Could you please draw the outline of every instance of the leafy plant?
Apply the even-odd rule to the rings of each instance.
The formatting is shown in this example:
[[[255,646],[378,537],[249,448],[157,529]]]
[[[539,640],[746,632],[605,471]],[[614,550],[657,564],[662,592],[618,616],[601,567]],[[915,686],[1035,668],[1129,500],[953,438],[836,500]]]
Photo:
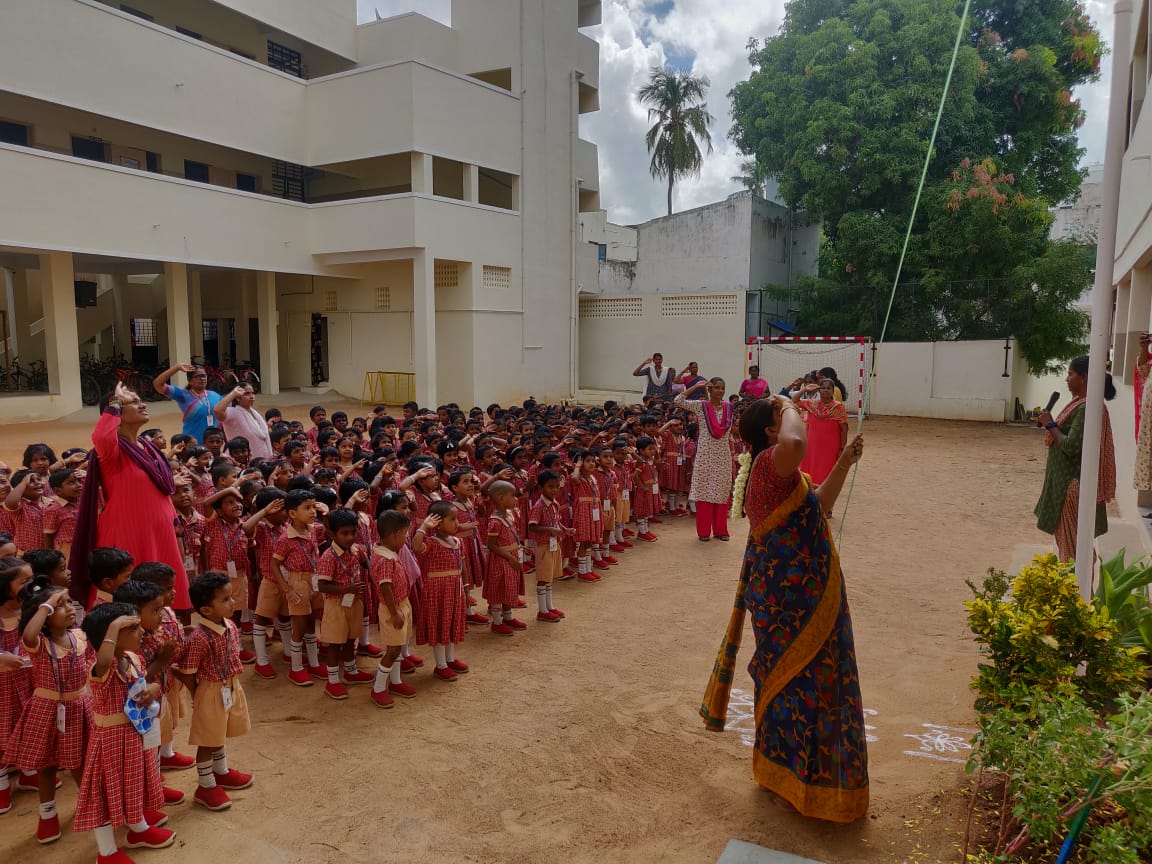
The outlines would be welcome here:
[[[1147,589],[1152,582],[1152,560],[1147,556],[1142,556],[1130,564],[1125,564],[1126,550],[1122,548],[1118,554],[1101,565],[1101,579],[1094,598],[1095,605],[1114,621],[1121,635],[1121,644],[1127,647],[1136,647],[1152,657],[1152,606],[1149,602]]]

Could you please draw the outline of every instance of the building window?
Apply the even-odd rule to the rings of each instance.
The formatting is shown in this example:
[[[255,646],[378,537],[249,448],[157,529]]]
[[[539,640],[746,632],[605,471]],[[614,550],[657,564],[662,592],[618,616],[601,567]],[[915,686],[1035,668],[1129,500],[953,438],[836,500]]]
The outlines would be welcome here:
[[[598,261],[601,263],[606,263],[607,259],[607,244],[598,244]]]
[[[203,38],[201,34],[197,32],[176,25],[174,29],[181,34],[193,39],[200,40]]]
[[[213,342],[217,340],[218,330],[218,323],[216,319],[202,319],[202,337],[204,341]]]
[[[79,158],[102,162],[107,162],[106,146],[102,139],[72,136],[72,156]]]
[[[241,173],[237,173],[236,178],[236,189],[254,193],[258,191],[257,186],[257,178],[253,175]]]
[[[0,121],[0,142],[21,146],[30,146],[30,128],[23,124],[7,121]]]
[[[484,265],[482,273],[482,283],[484,288],[488,290],[508,290],[511,286],[511,269],[509,268]]]
[[[301,52],[269,40],[267,44],[268,52],[268,65],[273,68],[298,77],[304,78],[304,71]]]
[[[303,202],[305,198],[305,169],[301,165],[274,160],[272,170],[273,185],[272,194],[285,199]]]
[[[637,319],[643,317],[643,297],[622,297],[620,298],[581,298],[579,304],[579,311],[581,319]]]
[[[161,173],[160,160],[159,154],[152,152],[146,152],[146,170],[152,173]]]
[[[140,318],[131,318],[132,341],[133,347],[157,347],[157,343],[156,323],[154,319]]]
[[[660,297],[661,317],[674,317],[726,317],[738,314],[738,296],[730,294],[710,294],[708,295],[692,295],[664,296]]]
[[[210,178],[210,166],[205,164],[186,159],[184,162],[184,175],[186,179],[198,182],[208,183]]]
[[[154,22],[154,16],[125,4],[120,4],[120,9],[121,11],[139,18],[149,22]]]

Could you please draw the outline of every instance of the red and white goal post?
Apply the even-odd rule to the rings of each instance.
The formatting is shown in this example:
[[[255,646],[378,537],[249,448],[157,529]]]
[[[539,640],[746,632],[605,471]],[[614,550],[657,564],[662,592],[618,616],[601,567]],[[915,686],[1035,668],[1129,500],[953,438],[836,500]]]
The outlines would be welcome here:
[[[784,386],[814,370],[832,366],[849,392],[843,394],[848,412],[858,414],[865,412],[864,402],[869,361],[866,336],[758,336],[747,339],[745,358],[745,374],[749,366],[758,365],[761,377],[768,380],[768,392],[779,392]]]

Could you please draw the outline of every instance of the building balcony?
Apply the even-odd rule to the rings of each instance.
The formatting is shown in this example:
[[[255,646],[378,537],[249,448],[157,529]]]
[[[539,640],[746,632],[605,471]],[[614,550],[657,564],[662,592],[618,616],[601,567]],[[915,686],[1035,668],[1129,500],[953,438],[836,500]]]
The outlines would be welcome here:
[[[576,69],[583,74],[582,85],[599,90],[599,45],[597,41],[579,32],[576,37],[577,41],[577,52]]]
[[[575,142],[574,167],[576,177],[583,181],[581,185],[582,189],[595,192],[599,191],[598,147],[591,142],[578,137]]]
[[[212,0],[218,5],[230,8],[248,17],[339,55],[353,60],[356,56],[356,23],[355,5],[347,0]]]

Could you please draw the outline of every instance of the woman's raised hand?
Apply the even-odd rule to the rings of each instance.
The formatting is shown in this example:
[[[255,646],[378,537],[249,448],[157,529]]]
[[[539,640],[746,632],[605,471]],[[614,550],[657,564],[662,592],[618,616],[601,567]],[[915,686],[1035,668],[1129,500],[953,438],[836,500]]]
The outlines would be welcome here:
[[[185,362],[177,365],[178,370],[183,372],[187,374],[193,372],[197,367],[190,363]]]
[[[847,468],[857,463],[861,457],[863,452],[863,435],[857,434],[854,438],[847,443],[839,458],[839,461],[843,467]]]
[[[114,398],[122,402],[134,401],[136,394],[121,381],[118,381],[114,391]]]

